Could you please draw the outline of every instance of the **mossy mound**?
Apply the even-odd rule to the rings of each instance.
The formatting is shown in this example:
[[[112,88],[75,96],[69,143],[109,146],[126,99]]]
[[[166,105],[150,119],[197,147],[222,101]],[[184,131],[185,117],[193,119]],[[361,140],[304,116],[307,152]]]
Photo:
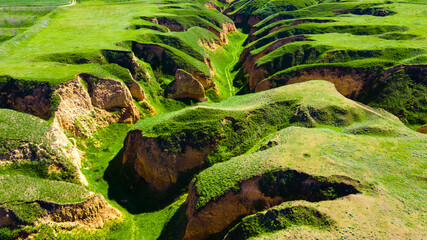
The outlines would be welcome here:
[[[52,128],[48,122],[28,114],[18,112],[6,109],[0,109],[0,160],[1,164],[0,169],[0,173],[17,173],[40,177],[77,182],[77,168],[65,154],[60,150],[58,145],[54,144],[57,139],[53,132]]]
[[[185,186],[187,178],[193,173],[217,163],[226,161],[232,157],[241,155],[260,147],[264,140],[279,130],[290,126],[323,127],[359,134],[364,125],[372,126],[369,130],[362,133],[381,136],[403,136],[407,130],[401,122],[391,114],[382,111],[378,111],[347,99],[337,92],[333,84],[323,81],[311,81],[291,86],[287,86],[258,93],[232,97],[219,103],[211,104],[201,104],[197,106],[143,120],[134,125],[128,135],[125,144],[122,163],[122,174],[133,183],[146,181],[159,192],[167,192],[166,189]],[[243,174],[250,174],[249,170]]]
[[[89,192],[85,187],[76,184],[59,181],[49,180],[19,175],[1,175],[1,191],[2,191],[0,203],[11,202],[27,202],[37,200],[43,200],[60,203],[70,203],[82,201],[89,196]]]
[[[249,154],[239,156],[213,166],[203,171],[195,177],[188,199],[189,207],[187,214],[189,221],[186,234],[190,237],[198,225],[208,220],[224,227],[219,231],[210,225],[204,230],[208,233],[225,234],[235,223],[240,221],[239,214],[248,214],[265,209],[284,201],[292,201],[291,205],[299,204],[295,199],[302,199],[313,203],[303,202],[307,206],[311,206],[329,216],[337,224],[335,230],[329,229],[326,236],[331,236],[353,224],[357,224],[357,231],[353,230],[354,236],[362,236],[367,231],[361,223],[366,215],[375,220],[379,210],[367,210],[385,202],[396,213],[382,220],[398,219],[414,224],[402,231],[408,236],[414,233],[410,228],[418,229],[419,220],[415,215],[407,216],[397,202],[404,201],[407,208],[414,210],[423,205],[424,198],[419,195],[426,183],[421,179],[418,170],[426,154],[422,150],[427,138],[406,128],[405,135],[398,137],[378,137],[366,135],[352,135],[334,131],[330,129],[290,127],[278,132],[270,141],[275,141],[277,145]],[[272,219],[273,226],[268,227],[268,221],[256,225],[261,214],[244,219],[230,233],[231,237],[238,232],[253,236],[290,227]],[[345,210],[350,204],[364,213],[351,214],[351,219],[347,216],[337,213]],[[369,228],[374,236],[380,235],[383,228],[382,223],[369,224]],[[334,182],[346,187],[338,191],[337,185],[323,188],[321,182]],[[248,201],[234,206],[236,210],[225,212],[228,206],[234,202],[244,201]],[[308,223],[319,214],[313,213],[302,217]],[[215,222],[221,218],[221,214],[236,217],[223,219],[229,224]],[[323,232],[314,230],[310,236],[321,236]],[[301,172],[315,177],[308,181]],[[302,186],[297,183],[296,179],[301,179]],[[298,198],[298,193],[304,193],[302,198]],[[409,164],[407,156],[413,156]],[[393,178],[386,173],[393,172]],[[415,170],[417,174],[407,175]],[[352,191],[353,186],[358,191]],[[242,209],[241,204],[247,207]],[[282,198],[277,198],[282,194]]]
[[[303,206],[288,207],[280,206],[282,207],[273,208],[261,213],[259,213],[243,218],[243,220],[230,230],[224,239],[230,240],[233,239],[247,239],[251,237],[255,237],[263,234],[297,226],[305,225],[306,226],[311,226],[318,229],[327,228],[333,226],[334,221],[314,208]]]

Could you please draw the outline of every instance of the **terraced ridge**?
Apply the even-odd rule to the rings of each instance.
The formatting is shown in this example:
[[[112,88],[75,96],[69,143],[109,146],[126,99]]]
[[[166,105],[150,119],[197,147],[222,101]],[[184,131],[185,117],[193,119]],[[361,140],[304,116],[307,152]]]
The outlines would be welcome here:
[[[369,233],[371,226],[383,223],[403,217],[407,221],[411,221],[402,215],[405,209],[398,206],[399,199],[405,198],[405,204],[412,202],[413,207],[422,206],[423,197],[419,198],[420,188],[416,187],[410,190],[399,183],[409,181],[418,186],[422,180],[401,174],[396,170],[404,164],[405,157],[385,145],[396,143],[400,137],[382,137],[378,138],[366,135],[354,135],[317,128],[312,129],[295,127],[290,127],[278,132],[271,141],[275,143],[270,148],[234,158],[226,162],[214,165],[199,174],[192,183],[188,200],[189,205],[186,214],[189,220],[185,232],[189,239],[199,239],[210,234],[222,236],[228,233],[226,239],[233,239],[237,237],[260,237],[269,232],[279,232],[274,239],[279,239],[284,236],[292,236],[292,233],[305,237],[313,236],[329,238],[357,236],[407,238],[412,230],[402,229],[397,233]],[[419,164],[423,154],[421,149],[426,137],[413,135],[406,146],[398,146],[407,149],[412,148],[416,156],[413,160]],[[385,216],[388,220],[376,218],[385,210],[376,208],[384,202],[393,213]],[[277,204],[278,207],[245,218],[240,222],[242,217],[270,207]],[[375,148],[383,149],[379,154],[371,152]],[[312,211],[302,218],[300,211]],[[421,226],[417,219],[413,219],[414,226]],[[393,177],[387,174],[388,170],[393,172]],[[289,203],[279,204],[283,201],[290,201]],[[306,201],[294,201],[301,198]],[[296,230],[291,225],[299,226]],[[336,183],[328,185],[328,181]],[[374,168],[380,164],[381,168]],[[377,184],[371,185],[374,180]],[[342,187],[340,192],[338,185]],[[369,223],[370,227],[364,226]]]
[[[235,1],[225,12],[242,28],[249,33],[245,45],[245,49],[235,69],[239,71],[234,82],[239,89],[245,86],[240,93],[255,92],[288,84],[317,79],[323,79],[334,83],[340,93],[371,106],[384,108],[396,115],[407,124],[419,126],[426,124],[427,119],[424,113],[426,109],[425,95],[426,73],[426,34],[424,13],[426,4],[418,2],[397,3],[389,2],[385,4],[360,1],[331,3],[312,2],[298,5],[292,2],[258,1]],[[397,94],[409,101],[395,101]],[[240,19],[250,20],[239,22]]]
[[[64,10],[65,18],[46,17],[30,30],[2,44],[2,67],[0,71],[3,78],[11,79],[12,84],[18,80],[31,81],[43,84],[48,84],[52,93],[67,82],[74,80],[78,74],[86,73],[98,78],[119,80],[127,83],[136,80],[138,84],[132,84],[144,92],[146,98],[134,96],[138,101],[146,101],[142,105],[137,103],[147,115],[154,113],[156,108],[158,113],[170,109],[176,109],[185,106],[181,101],[173,101],[166,98],[165,90],[171,83],[178,69],[184,70],[201,83],[203,87],[201,94],[205,94],[205,90],[209,90],[208,98],[221,99],[223,95],[228,97],[230,88],[222,86],[218,87],[216,82],[228,81],[214,78],[215,72],[209,58],[208,49],[217,46],[228,43],[227,34],[237,31],[231,20],[218,12],[210,10],[198,3],[188,3],[183,5],[158,3],[154,1],[147,8],[131,13],[126,13],[126,5],[107,4],[105,8],[99,5],[89,2]],[[109,35],[104,32],[102,37],[85,21],[98,21],[98,15],[91,15],[97,12],[106,16],[103,21],[103,26],[107,27],[114,22],[120,22],[121,26],[111,30]],[[73,19],[73,25],[82,27],[78,29],[65,27],[77,12],[88,15],[80,20]],[[16,47],[26,45],[35,50],[29,54],[22,52],[24,48]],[[3,101],[0,106],[22,111],[12,106]],[[59,29],[64,29],[63,35],[58,37],[54,25]],[[197,12],[197,15],[183,15],[184,12]],[[122,11],[121,15],[108,14],[114,11]],[[75,41],[74,35],[81,35],[82,39]],[[26,70],[22,71],[20,67],[26,61]],[[142,4],[136,2],[128,4],[138,6]],[[56,39],[46,44],[45,39]],[[84,31],[93,33],[85,35],[80,34]],[[23,88],[33,89],[24,83]],[[46,93],[47,101],[52,101]],[[156,12],[156,17],[149,16]],[[184,89],[183,101],[186,97]],[[51,21],[48,28],[44,27]],[[47,119],[51,116],[41,116]],[[52,75],[52,71],[58,74]],[[132,74],[130,78],[128,71]]]
[[[16,172],[22,174],[26,174],[35,175],[40,177],[77,182],[79,181],[87,183],[83,175],[79,172],[80,162],[80,158],[76,152],[77,150],[60,130],[51,126],[48,122],[28,114],[21,113],[6,109],[0,109],[0,130],[1,128],[0,139],[1,143],[0,148],[0,160],[1,166],[0,171],[4,174],[10,172]],[[28,126],[33,126],[29,130]]]

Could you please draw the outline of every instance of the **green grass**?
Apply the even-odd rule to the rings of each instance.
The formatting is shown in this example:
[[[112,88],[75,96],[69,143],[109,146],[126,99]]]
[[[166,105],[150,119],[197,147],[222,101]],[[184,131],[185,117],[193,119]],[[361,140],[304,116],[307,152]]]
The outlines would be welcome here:
[[[34,116],[25,113],[21,113],[13,110],[5,109],[0,109],[0,139],[9,140],[9,139],[16,140],[33,142],[38,143],[49,143],[47,136],[48,131],[51,129],[50,124],[46,121]],[[33,126],[29,129],[28,126]]]
[[[37,7],[9,6],[7,7],[0,7],[0,44],[17,36],[28,30],[32,26],[42,17],[48,13],[56,7]],[[0,5],[1,6],[1,1]]]
[[[217,83],[220,93],[222,93],[219,99],[224,99],[228,97],[233,96],[237,92],[233,85],[233,80],[236,74],[237,73],[232,71],[234,66],[238,61],[241,53],[243,49],[242,44],[246,37],[246,35],[239,33],[228,34],[229,41],[228,45],[224,46],[224,50],[219,49],[209,52],[213,66],[216,75],[215,79]]]
[[[379,4],[375,6],[390,11],[396,12],[396,14],[381,18],[368,15],[356,15],[348,14],[333,16],[332,11],[354,8],[360,6],[361,3],[324,3],[292,12],[289,12],[289,16],[283,15],[282,18],[292,19],[268,23],[274,17],[279,17],[282,13],[268,17],[256,25],[261,28],[254,35],[262,38],[249,44],[248,47],[256,45],[262,49],[273,42],[267,39],[276,39],[281,38],[287,35],[308,34],[309,39],[314,40],[316,45],[325,45],[337,50],[379,50],[384,51],[384,54],[389,54],[387,48],[408,49],[417,48],[421,50],[425,49],[426,45],[424,24],[425,20],[424,16],[425,6],[416,4],[398,4],[396,3],[383,5]],[[280,30],[273,33],[266,34],[276,26],[283,24],[289,24],[295,19],[313,18],[318,17],[323,20],[332,20],[335,22],[319,23],[308,23]],[[394,26],[411,26],[406,29],[386,30]],[[383,31],[391,31],[387,37],[377,36]],[[407,36],[412,36],[410,38],[398,37],[397,34],[403,34]],[[397,63],[405,59],[401,57],[395,62]],[[253,51],[254,55],[261,50],[254,50]],[[374,36],[362,36],[372,34]],[[397,36],[395,40],[393,34]]]
[[[97,193],[101,193],[112,205],[120,210],[124,215],[124,220],[121,222],[116,222],[108,223],[101,229],[89,232],[78,229],[70,232],[63,232],[58,235],[58,239],[91,239],[95,238],[100,239],[122,239],[126,238],[135,239],[140,239],[140,236],[144,236],[144,239],[156,239],[161,235],[162,231],[165,226],[185,200],[186,195],[181,196],[169,205],[164,208],[149,212],[135,214],[130,212],[119,204],[120,202],[109,200],[111,187],[104,177],[104,174],[111,161],[118,155],[123,146],[124,140],[130,127],[129,125],[117,123],[100,129],[93,133],[93,137],[86,139],[77,139],[80,150],[85,152],[85,160],[83,163],[82,170],[89,183],[89,190]]]
[[[0,203],[9,202],[25,201],[44,200],[59,203],[70,203],[82,201],[89,196],[89,192],[82,186],[70,183],[59,181],[55,181],[36,178],[19,175],[2,175],[0,177]]]
[[[203,171],[196,177],[195,184],[197,191],[199,208],[212,201],[216,200],[228,192],[238,190],[240,182],[279,169],[292,169],[316,176],[344,175],[361,182],[364,198],[373,198],[380,202],[385,200],[395,214],[386,217],[411,222],[416,229],[423,220],[418,218],[416,214],[408,216],[402,212],[405,209],[413,213],[426,208],[424,191],[426,184],[422,177],[425,173],[424,162],[427,153],[423,149],[427,139],[423,134],[415,134],[407,128],[405,132],[411,136],[393,137],[379,137],[363,135],[356,136],[319,128],[313,129],[290,127],[278,132],[275,140],[279,144],[266,150],[236,157],[226,162],[217,164]],[[346,201],[339,200],[336,204],[329,205],[325,202],[321,209],[329,208],[328,214],[333,214],[335,221],[346,221],[332,213],[338,209],[346,206]],[[371,189],[380,188],[385,189],[383,194],[387,195],[386,199],[382,199],[376,194],[371,192]],[[404,209],[402,209],[392,203],[398,199],[406,204]],[[364,214],[372,215],[375,219],[377,214],[372,211]],[[353,204],[358,205],[355,198]],[[382,229],[382,225],[375,228]]]
[[[86,139],[77,139],[77,142],[80,149],[85,152],[85,160],[82,164],[82,171],[90,184],[90,189],[94,192],[100,193],[107,197],[108,193],[108,183],[103,179],[105,171],[109,163],[118,153],[123,146],[123,143],[130,126],[126,124],[117,123],[107,127],[101,128],[92,134],[93,137]]]
[[[147,29],[133,30],[127,28],[142,21],[137,19],[143,16],[150,16],[155,12],[160,13],[155,1],[137,2],[132,2],[124,4],[107,4],[101,1],[88,1],[68,9],[58,9],[52,14],[45,17],[46,25],[37,30],[35,34],[20,41],[16,40],[3,46],[2,52],[10,52],[14,54],[2,59],[0,54],[2,65],[1,72],[16,78],[45,80],[57,83],[69,80],[76,74],[84,72],[96,74],[101,71],[94,66],[70,66],[66,64],[51,63],[56,59],[49,58],[49,62],[33,62],[32,59],[39,59],[43,56],[62,53],[69,53],[94,52],[105,49],[127,50],[117,46],[118,43],[132,40],[154,42],[161,44],[165,41],[165,37],[175,37],[189,45],[185,48],[176,49],[170,46],[166,46],[186,61],[208,74],[207,66],[194,60],[188,55],[195,51],[205,54],[203,49],[197,43],[197,39],[192,35],[196,34],[201,37],[213,37],[211,32],[198,28],[192,28],[189,32],[163,34]],[[182,11],[193,11],[196,7],[199,11],[199,16],[203,18],[216,19],[215,22],[219,25],[228,20],[223,15],[210,11],[202,6],[195,4],[183,4],[185,10],[178,10],[171,8],[164,8],[164,14],[182,14]],[[29,62],[25,72],[20,66],[22,60]],[[54,71],[62,73],[53,79],[49,71]],[[23,48],[30,48],[36,50],[29,53],[22,53]],[[128,12],[129,7],[134,7],[135,11]],[[96,30],[102,28],[102,33]],[[76,14],[81,17],[75,19]],[[182,21],[188,20],[181,17]],[[164,36],[162,40],[157,38]],[[81,37],[75,39],[77,35]]]
[[[337,92],[331,83],[320,81],[312,81],[290,86],[286,86],[268,91],[232,97],[218,103],[204,104],[174,112],[142,120],[135,124],[131,129],[140,131],[143,136],[157,138],[161,145],[164,152],[184,152],[189,140],[192,147],[200,150],[207,146],[216,146],[204,161],[204,166],[213,166],[209,176],[218,175],[218,179],[222,179],[221,183],[205,181],[200,189],[214,193],[205,198],[201,192],[201,206],[226,190],[220,186],[235,183],[237,178],[247,179],[260,174],[268,168],[254,160],[249,163],[250,167],[239,170],[241,163],[245,157],[245,153],[253,151],[255,146],[279,130],[290,126],[323,127],[327,126],[354,134],[361,133],[383,137],[392,136],[400,136],[408,130],[400,121],[388,113],[368,108],[345,98]],[[229,162],[223,165],[214,163],[226,161],[234,156],[239,156],[232,166]],[[204,171],[197,178],[203,178],[204,174],[209,174]],[[232,177],[223,175],[229,172]],[[220,166],[226,166],[220,170]]]
[[[334,225],[334,221],[328,216],[311,207],[302,206],[288,207],[278,207],[243,218],[242,221],[232,228],[225,238],[226,240],[237,239],[247,239],[268,233],[293,227],[305,225],[320,229],[325,228],[329,228]]]
[[[69,158],[52,144],[55,139],[50,133],[51,129],[50,123],[37,117],[28,114],[6,109],[0,109],[0,154],[6,156],[11,155],[15,151],[23,153],[22,159],[11,159],[12,162],[6,162],[0,166],[0,174],[21,174],[33,177],[61,180],[76,182],[76,167],[70,162]]]
[[[54,87],[62,83],[72,80],[78,73],[87,73],[102,78],[113,78],[128,82],[129,78],[126,70],[107,63],[102,54],[109,50],[131,51],[131,42],[153,43],[168,49],[173,60],[177,62],[178,67],[187,70],[191,69],[209,76],[209,69],[203,61],[210,53],[198,44],[199,39],[213,40],[219,38],[206,28],[220,30],[224,22],[232,21],[218,12],[207,9],[203,6],[204,2],[177,3],[159,6],[158,1],[123,1],[117,2],[96,0],[82,2],[73,7],[59,8],[44,16],[40,15],[34,21],[35,25],[23,28],[15,36],[9,28],[5,33],[5,42],[0,45],[0,73],[15,79],[21,79],[28,81],[48,82]],[[141,57],[143,64],[142,71],[150,72],[151,77],[139,82],[145,90],[147,97],[147,102],[156,109],[156,114],[181,109],[186,105],[177,101],[164,98],[164,90],[173,78],[173,73],[163,73],[161,69],[167,69],[167,67],[154,68],[149,66],[150,60]],[[150,18],[154,13],[156,17],[165,16],[175,20],[180,24],[187,28],[185,32],[166,32],[166,27],[143,20],[142,17]],[[207,93],[209,99],[216,101],[230,95],[229,87],[219,87],[220,95],[211,90]],[[14,7],[12,11],[32,12],[42,8],[30,7]],[[146,28],[136,29],[139,25],[155,26],[163,31],[156,31]],[[219,83],[227,82],[224,75],[218,74],[214,80]],[[188,12],[197,12],[197,15],[188,15]],[[135,10],[128,11],[130,7]]]
[[[0,6],[57,6],[69,4],[69,0],[0,0]]]

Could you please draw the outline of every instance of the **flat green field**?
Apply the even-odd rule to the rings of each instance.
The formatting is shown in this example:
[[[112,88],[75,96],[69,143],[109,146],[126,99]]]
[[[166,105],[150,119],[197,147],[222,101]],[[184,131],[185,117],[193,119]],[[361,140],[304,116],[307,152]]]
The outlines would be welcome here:
[[[0,6],[57,6],[69,4],[71,2],[68,0],[0,0]]]

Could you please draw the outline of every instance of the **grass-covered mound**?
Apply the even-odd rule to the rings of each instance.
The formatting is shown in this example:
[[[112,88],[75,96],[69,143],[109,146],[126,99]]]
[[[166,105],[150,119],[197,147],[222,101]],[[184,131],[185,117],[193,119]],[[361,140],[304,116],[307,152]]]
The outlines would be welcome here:
[[[37,200],[43,200],[61,203],[69,203],[82,201],[89,196],[89,193],[85,187],[78,185],[61,181],[48,180],[20,175],[0,175],[1,193],[0,203],[11,202],[17,202],[21,201],[26,202]]]
[[[52,128],[48,122],[28,114],[18,112],[6,109],[0,109],[0,164],[0,173],[18,173],[32,176],[77,182],[77,168],[60,148],[61,146],[55,143],[57,139]],[[67,147],[71,148],[70,143]]]
[[[79,202],[90,196],[89,192],[82,186],[61,181],[55,181],[19,175],[0,175],[0,196],[0,208],[12,211],[15,216],[20,220],[16,221],[25,224],[30,224],[47,213],[39,204],[35,202],[36,200],[53,202],[58,203],[72,203]]]
[[[228,157],[238,155],[247,151],[259,141],[273,132],[291,125],[314,127],[321,125],[329,125],[333,127],[341,128],[356,122],[362,122],[374,118],[378,121],[383,121],[396,126],[402,127],[400,122],[388,113],[381,115],[369,108],[347,99],[337,92],[332,84],[322,81],[313,81],[260,93],[232,97],[219,103],[204,104],[140,121],[133,126],[132,130],[139,130],[143,136],[159,138],[165,141],[162,151],[173,152],[183,152],[185,148],[184,144],[186,140],[192,140],[195,147],[203,148],[203,142],[209,139],[214,139],[219,141],[217,153],[211,158],[210,164],[226,160],[227,156],[221,154],[228,154]]]
[[[339,94],[331,83],[323,81],[311,81],[295,85],[287,86],[258,93],[232,97],[219,103],[209,104],[202,104],[182,110],[142,120],[135,124],[131,129],[125,141],[121,163],[114,167],[115,171],[119,171],[115,175],[121,176],[125,185],[131,184],[132,188],[145,181],[159,193],[166,194],[175,192],[166,190],[185,187],[188,183],[188,178],[192,176],[195,172],[231,158],[252,151],[257,148],[268,138],[279,130],[290,126],[321,127],[344,130],[353,134],[361,134],[368,133],[380,136],[401,136],[406,129],[398,119],[387,112],[375,110],[352,101]],[[243,171],[243,176],[252,176],[252,171]]]
[[[269,209],[266,212],[260,213],[246,217],[232,229],[231,229],[224,239],[230,240],[233,239],[245,239],[266,233],[273,232],[279,230],[290,228],[294,226],[310,226],[319,229],[331,227],[334,223],[328,216],[318,211],[314,208],[303,206],[296,206],[294,207],[285,207]]]
[[[285,193],[284,199],[295,200],[292,194],[297,194],[307,188],[333,197],[335,188],[325,191],[311,180],[298,187],[292,186],[296,172],[279,177],[273,173],[288,169],[314,176],[324,176],[331,181],[344,181],[358,188],[361,194],[336,199],[332,201],[322,201],[326,198],[310,199],[303,199],[314,203],[304,202],[304,205],[313,207],[336,222],[335,227],[326,231],[309,228],[297,228],[293,231],[306,235],[308,229],[312,229],[309,236],[328,237],[352,234],[353,236],[388,237],[396,233],[387,232],[389,225],[399,222],[406,223],[400,226],[399,236],[403,238],[412,237],[418,238],[424,233],[418,210],[425,208],[425,197],[422,193],[426,183],[422,178],[422,165],[426,156],[425,145],[427,138],[423,134],[418,134],[407,128],[397,130],[404,134],[399,137],[378,136],[367,133],[360,135],[345,134],[346,129],[338,130],[291,127],[282,130],[269,140],[271,147],[248,154],[233,158],[229,161],[217,164],[203,171],[197,175],[193,183],[195,191],[189,195],[190,203],[196,200],[195,208],[186,213],[190,219],[202,219],[207,216],[203,211],[208,211],[215,216],[209,219],[214,221],[231,196],[239,196],[245,193],[248,181],[255,181],[258,189],[268,196],[275,196],[269,189],[279,189],[275,194]],[[236,234],[236,231],[253,236],[290,227],[288,223],[275,222],[269,227],[267,222],[256,224],[260,216],[255,215],[237,225],[230,235]],[[293,225],[311,225],[310,220],[320,215],[312,212]],[[387,206],[387,210],[376,207],[384,204]],[[254,207],[257,211],[260,204],[255,201]],[[261,202],[261,209],[270,205]],[[384,131],[394,126],[384,126]],[[385,215],[384,211],[393,212]],[[282,204],[285,209],[288,204]],[[350,227],[352,232],[346,232]],[[249,221],[256,225],[248,224]],[[318,177],[319,181],[325,181]]]

